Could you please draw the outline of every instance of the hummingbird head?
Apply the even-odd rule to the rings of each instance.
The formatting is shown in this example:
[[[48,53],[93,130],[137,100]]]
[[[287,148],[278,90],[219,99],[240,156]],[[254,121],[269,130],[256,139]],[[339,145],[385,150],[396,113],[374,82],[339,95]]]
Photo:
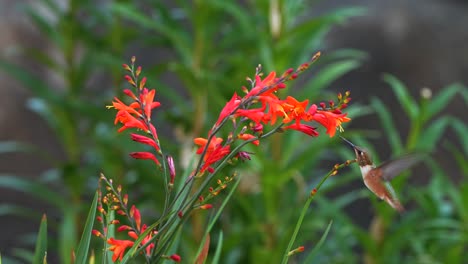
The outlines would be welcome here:
[[[352,147],[356,155],[356,159],[358,164],[362,167],[362,166],[371,165],[373,164],[372,160],[366,149],[365,151],[365,149],[355,145],[348,140],[341,136],[340,136],[342,139]]]

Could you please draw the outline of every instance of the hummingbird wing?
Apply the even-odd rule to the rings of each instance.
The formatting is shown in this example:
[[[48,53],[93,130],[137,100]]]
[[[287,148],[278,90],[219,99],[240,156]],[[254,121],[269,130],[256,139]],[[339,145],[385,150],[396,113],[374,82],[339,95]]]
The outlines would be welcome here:
[[[422,155],[416,154],[408,154],[392,160],[385,162],[378,167],[382,170],[382,179],[386,181],[390,181],[391,180],[405,170],[416,164],[418,162],[422,160]]]

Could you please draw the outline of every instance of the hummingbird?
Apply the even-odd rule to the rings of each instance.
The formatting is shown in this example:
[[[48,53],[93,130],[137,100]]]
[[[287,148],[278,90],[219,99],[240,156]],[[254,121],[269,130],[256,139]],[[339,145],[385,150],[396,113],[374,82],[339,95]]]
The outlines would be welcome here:
[[[341,138],[353,148],[356,155],[356,161],[360,167],[360,168],[364,183],[368,189],[372,191],[376,196],[387,203],[393,208],[401,213],[405,211],[405,209],[398,199],[394,190],[390,182],[391,180],[402,172],[421,160],[421,155],[410,154],[385,162],[378,166],[374,164],[368,151],[360,147],[355,145],[340,135]]]

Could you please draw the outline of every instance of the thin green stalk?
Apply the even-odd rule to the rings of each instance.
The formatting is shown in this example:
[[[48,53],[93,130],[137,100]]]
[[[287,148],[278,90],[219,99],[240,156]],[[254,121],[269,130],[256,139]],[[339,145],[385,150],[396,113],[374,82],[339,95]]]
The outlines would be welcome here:
[[[343,163],[338,165],[338,164],[334,166],[332,170],[331,170],[325,175],[314,189],[312,189],[308,198],[302,209],[300,216],[296,224],[295,229],[287,247],[283,257],[282,264],[286,264],[290,255],[289,254],[297,236],[300,228],[307,212],[310,205],[314,198],[316,194],[323,184],[330,176],[338,174],[338,170],[344,167],[348,166],[352,163],[356,161],[357,160],[347,160],[347,161]]]

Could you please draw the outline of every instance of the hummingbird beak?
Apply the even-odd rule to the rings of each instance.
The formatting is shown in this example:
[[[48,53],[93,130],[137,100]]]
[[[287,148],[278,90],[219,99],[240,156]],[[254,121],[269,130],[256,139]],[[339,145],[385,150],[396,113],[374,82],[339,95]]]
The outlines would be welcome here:
[[[354,149],[356,148],[356,146],[348,140],[340,135],[338,136],[347,143]]]

